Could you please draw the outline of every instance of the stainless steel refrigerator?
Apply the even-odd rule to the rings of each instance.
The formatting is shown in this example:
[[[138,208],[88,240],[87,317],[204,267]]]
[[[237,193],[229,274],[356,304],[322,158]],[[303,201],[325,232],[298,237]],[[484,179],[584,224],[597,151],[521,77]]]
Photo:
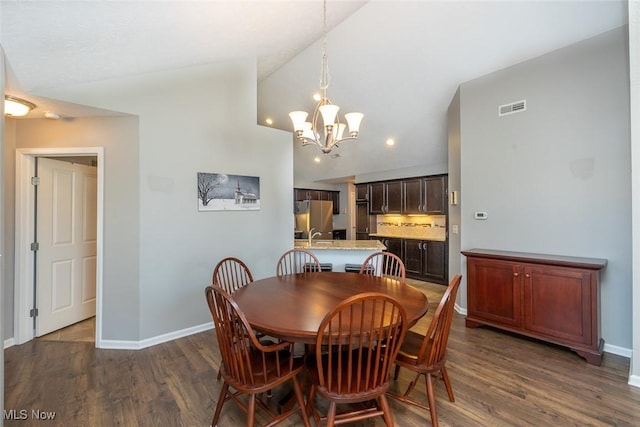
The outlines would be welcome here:
[[[296,202],[295,209],[295,214],[296,230],[302,231],[302,238],[308,238],[310,230],[313,230],[313,234],[320,232],[320,235],[316,235],[313,239],[324,239],[329,240],[333,238],[333,201],[308,200]]]

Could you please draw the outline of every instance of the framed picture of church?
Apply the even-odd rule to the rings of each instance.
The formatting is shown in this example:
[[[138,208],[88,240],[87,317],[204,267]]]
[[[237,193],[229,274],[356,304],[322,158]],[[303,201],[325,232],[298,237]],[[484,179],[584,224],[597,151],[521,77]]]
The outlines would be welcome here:
[[[212,173],[197,172],[197,181],[198,211],[235,211],[260,210],[260,177]]]

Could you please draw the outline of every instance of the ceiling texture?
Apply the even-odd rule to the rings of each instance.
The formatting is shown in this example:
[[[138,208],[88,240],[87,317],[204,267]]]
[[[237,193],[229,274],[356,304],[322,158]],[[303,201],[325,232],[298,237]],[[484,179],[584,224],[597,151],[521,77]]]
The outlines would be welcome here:
[[[347,141],[330,155],[322,155],[317,147],[294,147],[296,182],[360,180],[381,172],[437,169],[447,165],[446,112],[459,84],[627,24],[627,1],[593,1],[347,1],[329,0],[327,5],[329,76],[328,98],[341,107],[340,114],[356,110],[365,114],[358,141]],[[313,111],[312,95],[318,88],[321,62],[322,2],[318,0],[278,1],[274,0],[198,1],[0,1],[0,41],[7,60],[7,93],[26,98],[39,105],[27,118],[42,118],[45,111],[53,111],[64,117],[110,114],[87,106],[74,105],[37,96],[48,89],[111,78],[236,59],[256,58],[258,74],[258,124],[271,117],[275,128],[291,131],[288,113],[294,110]],[[397,143],[390,148],[384,142],[393,137]]]

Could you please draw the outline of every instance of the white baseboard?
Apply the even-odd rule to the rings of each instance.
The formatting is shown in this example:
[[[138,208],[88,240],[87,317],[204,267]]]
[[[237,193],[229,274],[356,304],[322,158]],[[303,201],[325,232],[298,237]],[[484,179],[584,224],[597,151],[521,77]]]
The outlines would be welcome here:
[[[639,387],[640,389],[640,376],[636,375],[633,375],[629,377],[629,379],[628,384],[635,387]]]
[[[467,314],[467,309],[465,308],[463,308],[457,304],[454,305],[454,310],[459,314],[466,316]]]
[[[103,349],[112,349],[135,350],[142,349],[170,341],[188,336],[205,331],[213,329],[213,321],[180,330],[149,338],[139,341],[109,340],[103,340],[95,347]]]
[[[4,349],[6,349],[15,345],[14,339],[13,337],[5,340],[4,341]]]
[[[605,343],[603,350],[604,352],[614,354],[628,358],[632,358],[632,350],[630,349],[612,345],[608,344]]]

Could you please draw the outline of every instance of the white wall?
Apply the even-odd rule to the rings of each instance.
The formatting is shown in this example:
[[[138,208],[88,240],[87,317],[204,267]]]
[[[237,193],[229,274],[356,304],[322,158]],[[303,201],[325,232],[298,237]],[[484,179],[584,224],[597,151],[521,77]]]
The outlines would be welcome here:
[[[2,338],[6,340],[13,337],[13,313],[14,291],[12,284],[14,280],[14,231],[14,187],[15,161],[12,155],[15,151],[15,129],[16,119],[5,118],[2,120],[4,129],[2,133],[3,138],[3,146],[1,154],[4,157],[2,175],[3,179],[2,184],[2,202],[4,206],[2,210],[2,224],[4,228],[1,243],[4,248],[9,248],[11,249],[2,251],[2,279],[5,285],[3,288],[2,296],[4,299],[2,307],[3,328],[2,333]]]
[[[3,256],[5,252],[4,239],[4,222],[2,219],[2,213],[5,212],[4,199],[4,191],[3,186],[0,186],[0,252]],[[0,353],[0,412],[4,414],[4,343],[3,349]],[[4,176],[4,120],[0,120],[0,160],[0,176]],[[5,68],[4,51],[0,45],[0,93],[2,93],[4,100],[5,84]],[[4,257],[0,261],[0,307],[4,307],[4,299],[3,295],[5,290],[4,269]],[[0,334],[4,329],[4,322],[3,315],[0,315]],[[4,101],[0,107],[1,117],[4,117]],[[3,425],[4,416],[0,421],[0,426]]]
[[[460,86],[461,124],[461,249],[484,248],[608,259],[608,265],[601,275],[601,334],[610,350],[630,351],[631,345],[631,185],[628,52],[625,26],[596,37],[466,83]],[[499,118],[496,111],[500,104],[527,99],[527,111]],[[489,220],[473,220],[474,211],[487,211]]]
[[[462,199],[463,196],[460,190],[461,186],[460,155],[460,91],[457,90],[449,106],[447,116],[448,144],[448,193],[451,198],[451,191],[456,191],[458,199]],[[461,259],[461,232],[460,228],[461,220],[461,214],[460,201],[455,205],[449,204],[448,211],[448,248],[449,252],[448,256],[449,270],[448,276],[450,279],[461,272],[460,257]],[[459,292],[457,298],[457,303],[458,307],[466,307],[466,293]],[[453,226],[457,226],[457,233],[453,232]]]
[[[139,210],[139,277],[129,277],[125,286],[139,294],[139,341],[205,324],[211,321],[204,299],[204,287],[209,283],[213,266],[224,256],[236,256],[246,261],[256,278],[273,275],[279,254],[292,247],[293,214],[292,210],[293,166],[291,134],[256,125],[256,73],[254,60],[245,60],[114,79],[46,91],[43,96],[135,115],[139,121],[139,163],[137,167],[139,200],[133,210]],[[261,210],[246,212],[197,212],[196,172],[209,172],[260,176]],[[106,325],[113,340],[128,339],[126,331]],[[113,175],[105,175],[105,191],[110,191]],[[117,312],[118,306],[104,304],[104,312]]]
[[[633,318],[632,322],[633,328],[633,353],[630,366],[630,383],[640,388],[640,1],[629,1],[629,35],[630,89],[632,168],[632,185],[633,217],[632,221],[633,255],[633,300],[632,304]]]

